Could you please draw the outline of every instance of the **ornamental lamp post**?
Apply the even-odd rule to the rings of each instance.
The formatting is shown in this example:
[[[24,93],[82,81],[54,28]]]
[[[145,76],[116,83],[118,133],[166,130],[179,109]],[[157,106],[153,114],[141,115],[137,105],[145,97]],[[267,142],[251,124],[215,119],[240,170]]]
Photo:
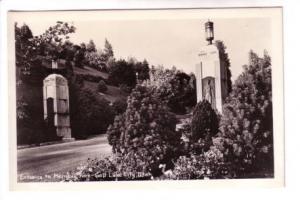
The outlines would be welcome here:
[[[211,45],[212,43],[213,38],[214,40],[214,33],[213,22],[209,21],[205,23],[205,27],[206,39],[208,41],[208,45]]]

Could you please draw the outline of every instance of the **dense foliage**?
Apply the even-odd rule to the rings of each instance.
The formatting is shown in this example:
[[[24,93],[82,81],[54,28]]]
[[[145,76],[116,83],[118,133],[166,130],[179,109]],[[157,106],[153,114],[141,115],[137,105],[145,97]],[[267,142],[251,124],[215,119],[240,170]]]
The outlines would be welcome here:
[[[229,172],[228,168],[224,162],[223,154],[220,150],[215,147],[211,147],[209,150],[203,153],[194,155],[186,156],[181,156],[176,162],[174,168],[170,177],[168,178],[175,179],[186,180],[193,179],[210,179],[225,178],[229,178],[232,176]]]
[[[235,172],[238,177],[247,177],[258,174],[273,174],[273,134],[272,111],[272,94],[271,63],[270,57],[265,53],[264,58],[259,58],[256,54],[251,51],[249,57],[250,64],[244,67],[244,71],[238,78],[233,86],[233,89],[224,106],[224,114],[220,123],[220,132],[215,140],[217,140],[215,145],[223,152],[227,161],[232,163]]]
[[[194,74],[189,75],[179,70],[174,67],[171,69],[165,69],[162,67],[153,68],[151,70],[151,85],[157,86],[157,94],[161,100],[166,102],[171,111],[178,114],[183,114],[189,111],[191,107],[193,107],[196,103],[196,80]]]
[[[74,33],[76,28],[68,23],[58,21],[55,25],[48,28],[45,32],[38,36],[34,36],[29,28],[25,23],[22,27],[15,26],[16,63],[17,83],[17,112],[18,144],[26,144],[39,143],[58,139],[54,131],[48,131],[47,124],[44,120],[43,112],[43,79],[52,72],[51,67],[51,60],[57,60],[60,67],[64,65],[63,69],[56,70],[55,73],[61,74],[67,78],[69,83],[70,99],[70,113],[72,130],[72,134],[77,138],[84,138],[97,133],[104,133],[108,125],[112,122],[115,112],[109,105],[109,102],[102,98],[98,98],[96,94],[83,88],[84,81],[101,82],[101,87],[104,91],[106,86],[102,77],[89,74],[78,74],[75,76],[73,72],[73,62],[75,67],[82,67],[88,64],[84,54],[96,52],[96,46],[92,40],[87,44],[75,45],[68,40],[71,33]],[[112,56],[112,47],[105,44],[111,49],[107,52]]]
[[[72,135],[76,138],[85,138],[91,135],[105,133],[106,129],[107,129],[108,125],[112,123],[114,115],[114,112],[110,106],[108,101],[103,98],[99,98],[95,93],[90,90],[85,88],[81,84],[74,81],[70,87],[70,99],[71,121]]]
[[[227,83],[226,81],[227,86],[226,87],[229,94],[232,90],[232,86],[231,77],[232,76],[230,68],[230,61],[228,57],[228,55],[226,51],[226,47],[223,42],[223,41],[218,40],[215,42],[217,47],[219,51],[220,57],[220,61],[221,59],[224,63],[224,67],[226,71],[225,70],[226,75]]]
[[[134,58],[130,58],[128,62],[133,64],[133,68],[135,72],[137,77],[136,77],[139,81],[143,81],[149,79],[149,65],[147,61],[148,60],[143,60],[143,62],[140,62]]]
[[[83,43],[81,43],[79,47],[79,45],[74,45],[74,47],[75,51],[73,61],[74,61],[74,65],[79,68],[84,68],[85,63],[86,65],[85,55],[86,49],[86,45]]]
[[[125,88],[125,87],[129,87],[129,92],[139,81],[141,82],[145,80],[149,79],[149,65],[147,61],[145,60],[142,62],[137,61],[135,58],[131,58],[127,61],[123,59],[122,59],[115,61],[116,60],[111,60],[109,64],[109,76],[108,80],[111,84]]]
[[[111,68],[110,67],[114,61],[114,55],[112,46],[108,41],[106,38],[105,41],[104,49],[98,49],[97,51],[96,46],[92,39],[86,46],[86,50],[84,53],[85,64],[91,67],[101,71],[107,71]]]
[[[115,113],[115,115],[117,115],[121,114],[125,112],[127,107],[127,99],[125,98],[120,98],[113,102],[112,106]]]
[[[119,153],[126,157],[130,163],[139,163],[138,167],[145,167],[145,170],[151,172],[154,176],[160,173],[158,167],[160,163],[165,163],[168,165],[172,165],[172,159],[176,158],[178,152],[180,147],[180,135],[175,133],[176,117],[170,113],[165,105],[154,95],[155,91],[155,87],[149,87],[138,85],[133,90],[127,101],[128,105],[125,113],[116,117],[113,125],[109,127],[107,133],[109,142],[112,146],[115,153]]]
[[[122,157],[119,155],[114,155],[98,159],[89,159],[84,163],[66,175],[67,178],[63,181],[111,181],[120,180],[118,181],[125,180],[150,180],[152,177],[150,173],[145,171],[145,167],[139,163],[134,163],[127,157]]]
[[[31,31],[29,27],[25,24],[19,28],[15,23],[16,57],[16,63],[17,67],[21,69],[22,74],[30,76],[32,68],[35,67],[34,63],[42,60],[49,61],[64,57],[65,59],[64,49],[68,47],[66,44],[69,38],[69,34],[74,33],[76,29],[74,26],[64,22],[58,21],[55,25],[50,27],[42,34],[37,36],[33,36]]]
[[[204,101],[199,102],[194,109],[191,124],[191,134],[192,132],[191,139],[190,137],[191,142],[195,142],[199,140],[200,138],[203,139],[210,138],[214,136],[215,136],[218,131],[219,120],[217,115],[215,111],[213,109],[208,101],[204,100]]]
[[[210,135],[210,142],[204,141],[200,138],[200,141],[191,144],[196,144],[201,146],[210,145],[205,151],[199,152],[194,151],[195,145],[186,149],[188,153],[178,159],[170,176],[173,179],[193,179],[236,178],[256,178],[273,177],[274,173],[273,158],[273,135],[272,112],[271,68],[271,61],[269,56],[265,53],[264,57],[260,58],[254,53],[250,51],[249,60],[249,65],[244,67],[244,71],[238,78],[233,85],[232,90],[223,107],[224,108],[219,127],[219,131],[216,136]],[[188,138],[192,128],[186,125],[183,132]],[[202,116],[207,119],[208,116]],[[198,121],[199,124],[203,124]]]
[[[132,87],[134,87],[136,83],[136,75],[134,71],[133,64],[131,63],[126,62],[126,61],[122,59],[113,63],[109,70],[109,82],[114,85],[118,86],[122,84]]]
[[[38,143],[56,139],[55,135],[45,132],[45,126],[43,112],[43,95],[42,88],[43,80],[49,73],[46,67],[43,67],[43,63],[49,61],[49,59],[54,59],[58,58],[57,55],[62,55],[64,44],[67,39],[69,34],[75,32],[75,27],[69,25],[69,24],[61,22],[57,22],[56,25],[50,27],[42,34],[38,36],[33,36],[32,32],[29,27],[25,24],[19,28],[15,23],[15,36],[16,58],[16,74],[17,114],[17,126],[18,130],[17,132],[18,144]],[[67,69],[63,72],[66,73]]]

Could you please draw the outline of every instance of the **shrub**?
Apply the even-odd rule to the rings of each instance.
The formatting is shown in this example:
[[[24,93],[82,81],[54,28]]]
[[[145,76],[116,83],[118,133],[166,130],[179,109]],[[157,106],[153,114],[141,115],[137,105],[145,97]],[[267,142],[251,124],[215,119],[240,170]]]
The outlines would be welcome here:
[[[238,177],[250,178],[251,177],[268,177],[273,176],[273,134],[272,111],[271,71],[270,57],[266,54],[265,54],[264,58],[260,58],[252,52],[250,52],[250,61],[249,66],[246,66],[243,73],[238,78],[233,85],[233,89],[224,106],[224,114],[220,123],[220,132],[215,139],[215,146],[223,152],[225,153],[225,158],[227,162],[231,162],[232,166]]]
[[[115,153],[119,153],[126,157],[128,156],[133,163],[142,163],[136,167],[146,167],[146,170],[151,172],[155,176],[159,174],[158,167],[160,163],[165,163],[170,166],[172,163],[172,159],[175,159],[180,148],[180,135],[175,132],[176,119],[174,115],[169,112],[167,107],[157,98],[153,94],[155,88],[138,85],[133,90],[127,101],[128,105],[125,113],[116,117],[113,125],[109,127],[107,133],[109,142],[112,146]]]
[[[102,80],[98,83],[98,87],[97,85],[98,89],[98,91],[104,93],[102,92],[106,92],[108,88],[107,87],[104,81]]]
[[[182,156],[176,161],[174,168],[170,177],[168,178],[175,179],[209,179],[226,178],[230,178],[233,176],[229,172],[227,165],[224,162],[223,153],[218,149],[212,146],[208,151],[201,154],[200,155]]]
[[[152,177],[150,173],[143,170],[143,165],[140,163],[132,164],[134,163],[129,163],[128,157],[124,158],[118,155],[113,155],[113,156],[97,159],[89,159],[84,163],[73,171],[70,172],[68,178],[64,181],[104,181],[127,180],[148,180]],[[141,167],[132,167],[137,165]]]
[[[191,142],[197,142],[200,138],[203,139],[211,138],[213,136],[218,132],[218,124],[219,122],[218,117],[216,113],[212,108],[209,102],[205,100],[203,101],[198,103],[194,109],[192,118],[191,127],[191,133],[192,131],[191,138],[190,137]]]

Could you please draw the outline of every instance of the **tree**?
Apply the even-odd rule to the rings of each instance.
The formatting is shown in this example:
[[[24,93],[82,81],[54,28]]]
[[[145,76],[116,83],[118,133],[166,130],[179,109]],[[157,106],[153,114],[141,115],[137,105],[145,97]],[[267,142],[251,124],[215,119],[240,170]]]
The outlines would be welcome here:
[[[31,31],[29,27],[25,24],[20,28],[17,27],[17,24],[15,24],[16,51],[16,64],[19,69],[20,67],[20,77],[24,79],[33,79],[33,76],[41,76],[40,69],[41,71],[42,61],[48,61],[55,60],[63,56],[64,45],[65,41],[69,39],[69,34],[74,33],[76,29],[73,25],[70,26],[67,22],[56,21],[56,25],[50,27],[42,34],[38,36],[33,36]],[[34,73],[35,70],[38,73]]]
[[[89,52],[96,52],[97,50],[96,49],[96,45],[95,45],[93,40],[90,40],[88,44],[86,46],[86,51]]]
[[[17,77],[17,78],[21,78],[21,75],[25,74],[26,75],[30,74],[31,64],[30,55],[31,51],[28,47],[33,44],[31,44],[31,40],[33,37],[32,32],[29,27],[25,24],[19,28],[15,22],[15,41],[16,57]]]
[[[62,58],[69,62],[73,61],[75,52],[75,48],[73,43],[68,40],[64,41],[64,42],[62,46],[63,51],[61,53],[61,58]]]
[[[73,25],[69,25],[69,23],[65,22],[57,21],[55,26],[51,26],[42,34],[38,36],[34,36],[33,43],[36,48],[36,50],[37,54],[45,56],[48,60],[55,60],[61,57],[60,56],[60,55],[63,50],[62,46],[64,43],[64,41],[69,39],[69,34],[74,33],[76,29]]]
[[[86,51],[85,54],[85,58],[87,65],[96,69],[100,71],[106,71],[111,68],[114,64],[115,60],[113,57],[107,57],[105,56],[102,50],[98,50],[100,51]]]
[[[131,63],[126,62],[126,61],[122,59],[113,63],[113,64],[110,68],[109,74],[109,78],[108,78],[111,84],[120,86],[118,85],[124,84],[130,87],[134,87],[136,83],[136,75],[134,71],[133,64]]]
[[[173,69],[164,69],[162,66],[157,68],[151,68],[151,84],[157,87],[157,94],[161,99],[161,100],[166,102],[171,111],[178,114],[185,114],[188,107],[193,107],[196,103],[196,83],[194,74],[189,75],[173,67]]]
[[[105,44],[103,52],[103,54],[106,58],[107,61],[110,57],[114,57],[114,54],[112,46],[106,38],[105,40]]]
[[[83,68],[86,60],[85,61],[86,45],[83,43],[81,43],[80,46],[76,45],[75,48],[76,50],[74,56],[74,63],[76,67]]]
[[[149,65],[147,61],[147,60],[144,59],[143,62],[138,61],[136,58],[132,57],[130,57],[127,62],[131,64],[133,67],[134,71],[137,76],[137,79],[141,81],[148,80],[149,78]]]
[[[155,88],[138,85],[133,90],[127,101],[127,108],[125,113],[116,117],[112,126],[109,127],[107,131],[109,143],[112,145],[114,152],[120,154],[130,163],[139,163],[138,167],[145,168],[146,171],[151,172],[154,176],[159,171],[158,167],[160,163],[165,163],[169,166],[172,165],[172,160],[175,159],[180,148],[180,135],[175,132],[176,119],[174,115],[169,112],[167,107],[161,101],[155,97],[154,92]]]
[[[273,176],[273,132],[272,109],[272,91],[271,68],[271,60],[265,51],[264,58],[260,58],[250,50],[249,57],[249,65],[245,66],[242,74],[238,77],[233,86],[232,92],[230,94],[224,105],[224,114],[221,119],[218,136],[214,140],[214,145],[220,149],[224,153],[226,161],[230,163],[232,168],[238,177],[268,177]]]

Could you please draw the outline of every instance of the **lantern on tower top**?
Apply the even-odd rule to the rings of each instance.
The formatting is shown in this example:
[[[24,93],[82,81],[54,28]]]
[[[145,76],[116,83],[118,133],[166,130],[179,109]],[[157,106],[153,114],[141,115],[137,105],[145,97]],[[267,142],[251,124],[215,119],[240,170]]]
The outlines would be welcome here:
[[[213,22],[209,21],[205,23],[205,27],[206,39],[207,40],[209,45],[213,44],[212,43],[213,38],[214,40],[214,33]]]

